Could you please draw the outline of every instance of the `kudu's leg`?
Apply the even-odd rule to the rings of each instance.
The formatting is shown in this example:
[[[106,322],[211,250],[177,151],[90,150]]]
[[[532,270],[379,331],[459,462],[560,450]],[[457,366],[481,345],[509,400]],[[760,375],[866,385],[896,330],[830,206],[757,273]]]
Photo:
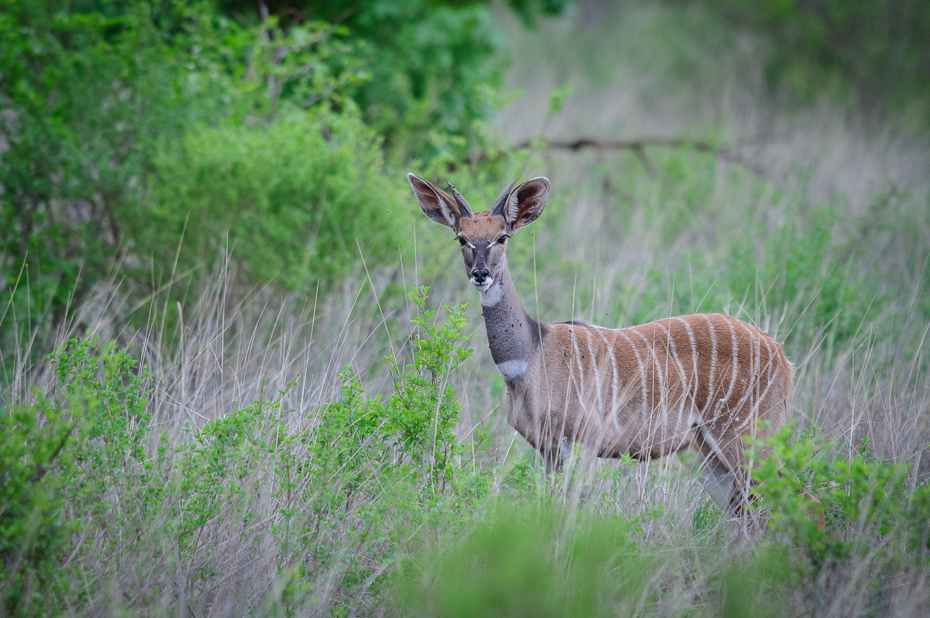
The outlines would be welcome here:
[[[562,472],[564,466],[564,462],[571,457],[573,450],[572,444],[566,437],[562,437],[560,442],[548,446],[540,449],[540,452],[545,463],[545,468],[546,474],[558,473]]]
[[[707,429],[699,427],[695,429],[694,445],[704,458],[700,468],[703,473],[703,485],[719,508],[731,516],[743,520],[748,516],[748,506],[753,500],[751,479],[741,458],[731,457],[738,460],[731,463]]]
[[[714,502],[722,511],[729,513],[732,508],[735,486],[734,478],[727,467],[714,455],[704,455],[700,468],[703,486]]]

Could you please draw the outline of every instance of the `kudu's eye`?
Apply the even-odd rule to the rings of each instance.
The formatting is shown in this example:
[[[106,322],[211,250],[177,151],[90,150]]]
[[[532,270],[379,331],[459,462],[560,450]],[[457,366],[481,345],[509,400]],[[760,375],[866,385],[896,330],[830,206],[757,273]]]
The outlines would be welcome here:
[[[457,239],[459,242],[461,246],[465,246],[467,243],[467,242],[464,237],[458,236]]]
[[[509,237],[505,235],[501,235],[497,240],[498,243],[503,245],[508,238]]]

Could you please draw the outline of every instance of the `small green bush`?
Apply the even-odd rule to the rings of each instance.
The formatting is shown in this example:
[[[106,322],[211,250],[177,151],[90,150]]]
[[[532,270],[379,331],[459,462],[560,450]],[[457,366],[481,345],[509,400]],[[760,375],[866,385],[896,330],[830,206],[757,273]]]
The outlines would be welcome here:
[[[463,2],[456,0],[370,0],[360,3],[350,0],[286,0],[267,4],[267,8],[287,32],[307,16],[340,26],[340,38],[349,45],[343,57],[363,71],[368,79],[355,81],[343,89],[359,108],[366,123],[384,137],[387,151],[399,159],[422,157],[428,159],[452,151],[459,162],[468,157],[470,150],[486,139],[481,130],[494,113],[495,89],[500,87],[509,56],[507,41],[489,1]],[[538,15],[560,15],[570,3],[566,0],[510,0],[506,3],[529,26]],[[256,4],[250,0],[219,0],[218,5],[225,14],[260,19]]]
[[[837,443],[825,443],[815,427],[795,439],[795,426],[788,425],[766,443],[771,452],[766,459],[753,461],[752,474],[763,498],[759,507],[771,511],[770,527],[785,535],[801,559],[796,563],[802,574],[816,579],[822,571],[838,568],[854,559],[869,559],[881,567],[902,560],[922,560],[926,548],[929,514],[926,484],[912,489],[907,465],[888,463],[870,453],[868,438],[863,438],[858,448],[845,456]]]
[[[31,616],[43,614],[56,606],[57,596],[61,591],[60,568],[72,546],[72,534],[77,528],[77,522],[68,517],[64,508],[69,473],[72,469],[75,426],[68,414],[40,399],[33,404],[0,411],[0,535],[0,558],[3,576],[0,582],[0,603],[6,616]]]
[[[3,442],[0,460],[0,553],[3,557],[5,578],[0,590],[6,611],[13,615],[36,615],[55,612],[58,602],[72,591],[70,573],[65,567],[78,552],[77,535],[105,531],[99,551],[113,551],[114,568],[119,568],[118,555],[129,548],[119,539],[137,535],[145,524],[146,516],[160,507],[161,487],[145,451],[149,417],[149,392],[144,382],[147,376],[136,371],[136,363],[126,351],[94,342],[72,340],[46,359],[54,365],[59,382],[50,399],[37,393],[33,402],[0,413]]]
[[[329,283],[346,275],[359,261],[359,251],[372,264],[397,255],[398,247],[407,243],[403,235],[409,218],[400,184],[386,176],[376,138],[362,125],[351,117],[297,113],[265,126],[226,124],[189,131],[177,147],[166,147],[153,162],[159,181],[153,185],[151,206],[142,210],[134,220],[142,254],[154,254],[162,269],[173,268],[175,255],[179,256],[177,268],[182,272],[212,263],[227,250],[250,282],[260,284],[272,283],[289,290],[312,290],[317,282]]]

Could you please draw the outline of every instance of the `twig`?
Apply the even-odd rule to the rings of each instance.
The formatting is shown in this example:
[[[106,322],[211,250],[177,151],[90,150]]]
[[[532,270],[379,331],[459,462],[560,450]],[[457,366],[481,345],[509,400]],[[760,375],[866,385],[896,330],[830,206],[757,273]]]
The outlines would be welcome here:
[[[626,140],[605,140],[583,137],[572,140],[548,140],[543,147],[548,150],[565,150],[573,152],[590,148],[600,150],[632,150],[640,158],[650,175],[655,176],[658,172],[646,154],[646,147],[682,148],[689,147],[697,151],[708,153],[725,162],[740,166],[758,176],[768,179],[768,174],[764,168],[730,148],[718,146],[706,141],[684,138],[650,137]],[[516,151],[523,150],[533,147],[534,140],[524,140],[507,149],[503,149],[493,153],[485,152],[477,156],[478,161],[493,158],[499,158]]]

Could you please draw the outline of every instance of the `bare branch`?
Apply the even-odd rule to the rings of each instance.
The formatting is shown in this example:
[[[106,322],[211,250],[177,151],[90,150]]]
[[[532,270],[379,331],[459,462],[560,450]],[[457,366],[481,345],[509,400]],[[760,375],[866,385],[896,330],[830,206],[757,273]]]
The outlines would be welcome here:
[[[678,148],[689,148],[712,155],[724,162],[740,166],[758,176],[768,179],[769,175],[763,167],[730,148],[716,145],[706,141],[684,138],[649,137],[626,140],[601,140],[585,137],[572,140],[548,140],[544,147],[548,150],[563,150],[575,152],[584,149],[611,150],[632,150],[640,159],[650,175],[655,176],[659,173],[646,154],[646,149],[653,147]],[[477,160],[500,157],[513,152],[533,147],[533,140],[524,140],[507,149],[492,153],[482,153],[478,155]]]

